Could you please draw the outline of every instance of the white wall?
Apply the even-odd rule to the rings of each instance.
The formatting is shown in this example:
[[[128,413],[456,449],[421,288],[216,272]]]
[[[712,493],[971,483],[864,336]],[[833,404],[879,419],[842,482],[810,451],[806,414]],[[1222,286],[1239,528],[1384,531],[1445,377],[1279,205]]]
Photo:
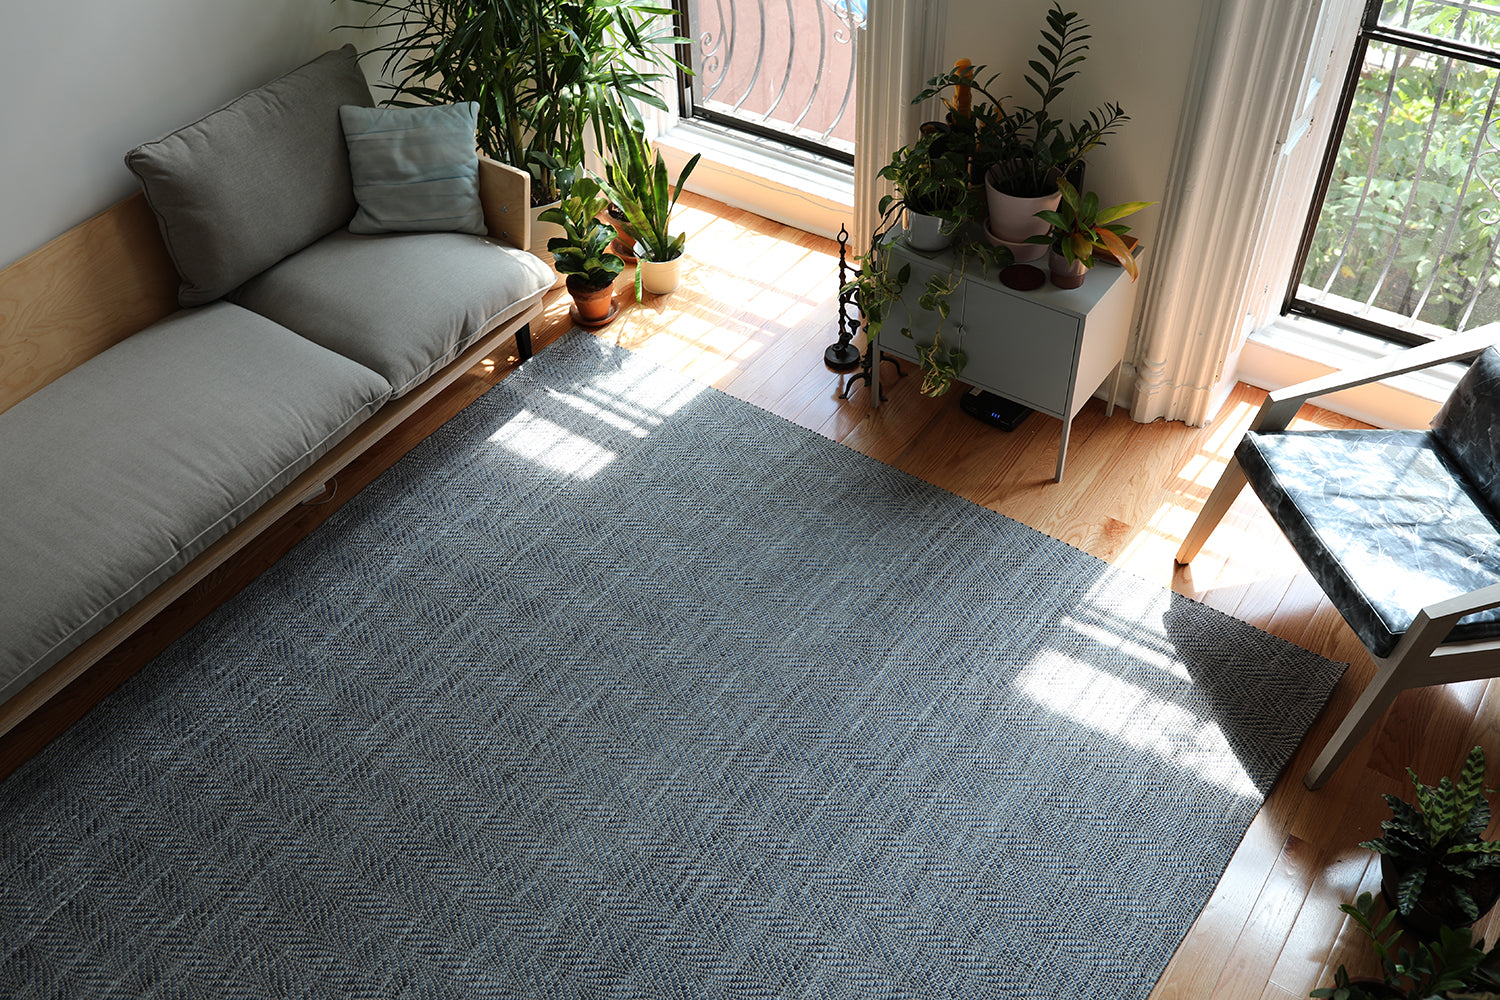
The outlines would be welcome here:
[[[1099,192],[1105,204],[1134,200],[1160,201],[1163,196],[1187,86],[1200,14],[1213,0],[1062,0],[1063,9],[1078,12],[1091,26],[1090,50],[1076,77],[1066,83],[1057,117],[1076,120],[1106,100],[1120,103],[1132,120],[1088,159],[1085,185]],[[1050,0],[948,0],[947,64],[963,56],[1002,74],[991,90],[999,96],[1011,95],[1024,106],[1035,107],[1037,99],[1024,80],[1028,60],[1035,58]],[[1161,211],[1155,206],[1124,221],[1150,248]]]
[[[121,160],[126,150],[188,122],[242,93],[346,41],[368,47],[357,31],[329,32],[336,25],[364,18],[350,3],[319,0],[74,0],[65,2],[7,3],[0,38],[0,92],[7,94],[0,120],[0,267],[8,264],[133,191],[136,184]]]

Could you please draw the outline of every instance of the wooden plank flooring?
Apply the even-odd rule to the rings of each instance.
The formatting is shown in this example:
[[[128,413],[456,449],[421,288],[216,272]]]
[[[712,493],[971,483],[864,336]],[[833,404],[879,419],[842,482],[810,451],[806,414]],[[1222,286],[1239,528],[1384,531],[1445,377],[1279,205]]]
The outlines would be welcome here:
[[[1214,426],[1195,430],[1178,423],[1135,424],[1122,407],[1106,420],[1102,402],[1093,399],[1075,419],[1065,482],[1051,483],[1061,425],[1036,414],[1011,434],[990,429],[958,411],[958,391],[934,401],[917,394],[917,377],[897,378],[891,365],[881,366],[888,402],[872,413],[866,386],[847,402],[838,398],[840,380],[821,365],[822,350],[836,339],[836,244],[688,194],[679,210],[691,257],[681,290],[635,304],[627,270],[620,285],[621,316],[598,335],[1050,534],[1164,587],[1168,586],[1317,652],[1352,664],[1319,722],[1245,837],[1217,890],[1176,953],[1153,995],[1157,1000],[1286,1000],[1328,983],[1338,962],[1369,970],[1371,957],[1336,906],[1378,883],[1378,867],[1356,843],[1379,834],[1384,792],[1404,792],[1406,764],[1430,781],[1456,770],[1469,746],[1479,742],[1500,763],[1499,689],[1485,681],[1407,693],[1321,792],[1306,792],[1299,779],[1373,670],[1361,647],[1247,490],[1191,567],[1175,567],[1173,554],[1264,394],[1241,384]],[[252,578],[425,435],[516,367],[514,355],[488,359],[343,476],[333,502],[303,508],[115,655],[111,676],[124,676]],[[538,351],[571,328],[566,292],[557,289],[532,332]],[[1307,426],[1356,426],[1342,417],[1307,407],[1299,419]]]

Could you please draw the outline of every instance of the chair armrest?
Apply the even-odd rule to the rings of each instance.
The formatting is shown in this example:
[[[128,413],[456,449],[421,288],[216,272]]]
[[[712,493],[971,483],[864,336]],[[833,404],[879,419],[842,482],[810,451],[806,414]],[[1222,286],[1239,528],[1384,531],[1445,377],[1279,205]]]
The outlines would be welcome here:
[[[1447,624],[1449,628],[1464,616],[1500,606],[1500,582],[1471,592],[1431,604],[1422,609],[1419,615],[1433,621],[1448,619]]]
[[[490,235],[522,250],[528,249],[531,241],[530,218],[530,174],[481,154],[479,158],[479,189],[485,223]]]
[[[1500,341],[1500,323],[1493,323],[1476,329],[1360,363],[1345,369],[1289,386],[1270,393],[1249,429],[1257,431],[1274,431],[1286,428],[1304,403],[1311,398],[1450,362],[1472,357]]]

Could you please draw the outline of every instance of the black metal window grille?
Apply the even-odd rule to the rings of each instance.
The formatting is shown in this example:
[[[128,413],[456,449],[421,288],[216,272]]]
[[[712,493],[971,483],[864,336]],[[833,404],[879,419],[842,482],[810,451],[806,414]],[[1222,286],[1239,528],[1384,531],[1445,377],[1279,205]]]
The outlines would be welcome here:
[[[1500,320],[1500,154],[1497,120],[1500,108],[1500,0],[1369,0],[1338,106],[1338,119],[1322,166],[1284,301],[1284,309],[1412,345]]]

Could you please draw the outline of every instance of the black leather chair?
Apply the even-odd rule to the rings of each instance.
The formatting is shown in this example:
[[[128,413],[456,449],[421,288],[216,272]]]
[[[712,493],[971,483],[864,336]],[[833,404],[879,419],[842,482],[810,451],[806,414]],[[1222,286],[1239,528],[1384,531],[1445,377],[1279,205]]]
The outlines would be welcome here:
[[[1500,330],[1493,326],[1408,350],[1270,394],[1176,556],[1179,564],[1191,561],[1248,480],[1320,586],[1368,650],[1378,670],[1303,780],[1309,788],[1319,788],[1404,689],[1500,675],[1500,351]],[[1427,430],[1286,430],[1302,403],[1314,397],[1442,363],[1476,358]]]

